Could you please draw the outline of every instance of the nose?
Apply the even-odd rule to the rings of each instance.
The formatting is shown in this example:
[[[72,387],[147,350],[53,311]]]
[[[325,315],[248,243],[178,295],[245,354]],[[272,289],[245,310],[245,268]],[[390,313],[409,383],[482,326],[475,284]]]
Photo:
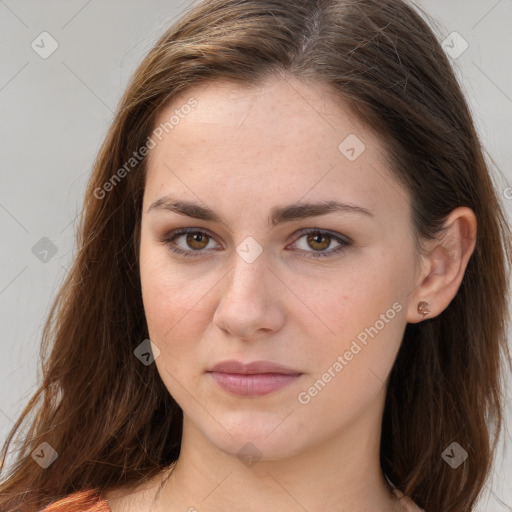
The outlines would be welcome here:
[[[262,254],[255,260],[249,263],[237,254],[235,258],[233,267],[222,281],[221,297],[213,318],[213,323],[224,332],[239,339],[248,340],[260,335],[276,332],[282,327],[285,316],[285,308],[281,301],[285,285],[276,275],[274,270],[269,267],[267,259]]]

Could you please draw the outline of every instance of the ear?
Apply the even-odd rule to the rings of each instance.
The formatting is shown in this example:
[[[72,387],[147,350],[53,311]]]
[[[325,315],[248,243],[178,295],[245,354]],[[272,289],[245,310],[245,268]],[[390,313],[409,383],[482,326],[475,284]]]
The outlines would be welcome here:
[[[425,318],[429,319],[438,315],[448,306],[455,296],[461,284],[467,265],[476,245],[477,221],[472,209],[465,207],[458,207],[452,211],[445,221],[441,237],[434,240],[428,240],[425,244],[427,252],[422,261],[415,283],[415,287],[408,303],[407,322],[412,323],[418,323]],[[428,302],[430,313],[426,316],[418,311],[418,304],[422,301]]]

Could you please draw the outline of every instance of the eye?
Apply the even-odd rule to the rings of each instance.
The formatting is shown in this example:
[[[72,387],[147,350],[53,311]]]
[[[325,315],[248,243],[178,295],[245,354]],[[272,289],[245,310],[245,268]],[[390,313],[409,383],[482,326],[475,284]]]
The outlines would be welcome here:
[[[305,237],[305,244],[313,248],[313,252],[306,249],[301,249],[301,252],[310,253],[309,257],[314,258],[329,257],[342,252],[354,242],[347,237],[327,231],[314,228],[300,230],[299,235],[294,244]],[[209,243],[214,238],[206,232],[195,228],[181,228],[168,233],[161,241],[166,244],[171,252],[188,257],[202,257]],[[191,250],[178,246],[175,241],[184,236],[184,242]],[[324,252],[331,244],[333,239],[339,245],[333,250]]]
[[[349,238],[342,235],[333,233],[329,231],[313,228],[299,231],[300,236],[298,240],[305,238],[305,245],[313,248],[313,251],[309,251],[305,250],[304,252],[310,253],[310,257],[316,258],[329,257],[340,253],[347,249],[353,242]],[[319,252],[323,251],[331,245],[332,240],[334,240],[339,244],[336,248],[327,252]],[[297,244],[297,241],[293,243]]]
[[[202,256],[203,251],[207,246],[209,241],[214,239],[206,232],[193,228],[180,228],[182,229],[175,230],[166,235],[162,241],[168,245],[168,248],[171,252],[189,257],[197,257]],[[182,237],[185,237],[185,242],[188,246],[193,248],[195,250],[190,250],[184,249],[176,245],[174,241]]]

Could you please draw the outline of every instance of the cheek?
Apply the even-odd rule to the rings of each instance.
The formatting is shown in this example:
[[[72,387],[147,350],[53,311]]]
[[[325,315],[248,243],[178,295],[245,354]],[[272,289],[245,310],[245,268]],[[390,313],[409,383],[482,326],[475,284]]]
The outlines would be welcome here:
[[[195,379],[204,371],[199,341],[204,337],[204,320],[198,307],[196,295],[174,279],[169,278],[168,272],[155,266],[143,276],[141,267],[142,294],[149,336],[152,341],[160,349],[160,354],[154,361],[163,383],[169,392],[182,408],[186,409],[190,408],[190,395],[184,390],[196,387]]]
[[[378,336],[385,332],[390,334],[389,338],[394,339],[393,333],[400,332],[405,312],[405,301],[407,286],[405,281],[407,262],[395,262],[392,255],[384,256],[384,250],[375,251],[363,259],[347,261],[346,265],[335,270],[330,269],[330,276],[305,277],[292,283],[293,293],[289,296],[295,306],[288,309],[293,319],[302,323],[303,329],[311,337],[318,340],[318,348],[326,348],[338,352],[345,347],[349,348],[351,340],[359,335],[359,339],[364,343],[365,337],[369,337],[368,330],[376,324]]]
[[[150,338],[160,347],[167,349],[172,347],[172,352],[181,351],[190,345],[201,325],[201,321],[197,317],[201,315],[200,304],[199,300],[204,293],[199,295],[196,291],[198,284],[185,283],[180,279],[170,277],[169,272],[154,266],[153,269],[145,274],[141,271],[142,293],[145,312]]]
[[[405,300],[407,262],[384,256],[383,252],[375,252],[374,257],[344,270],[329,286],[324,286],[316,296],[309,294],[310,303],[316,314],[315,322],[311,325],[312,314],[302,324],[314,349],[308,348],[309,355],[316,370],[302,388],[306,393],[304,401],[316,402],[323,411],[331,411],[335,414],[356,415],[356,410],[369,403],[381,390],[392,367],[402,339],[406,323],[405,318],[406,313]],[[305,289],[298,292],[304,295]]]
[[[142,234],[140,256],[140,273],[143,303],[150,339],[162,350],[165,341],[173,331],[181,318],[186,314],[187,306],[186,294],[183,294],[182,284],[171,277],[169,270],[169,263],[165,257],[165,248],[155,245],[153,241],[147,240]]]
[[[173,268],[170,255],[164,244],[153,240],[147,229],[142,228],[140,254],[140,275],[144,307],[149,329],[155,337],[155,342],[158,338],[163,341],[157,334],[161,334],[163,330],[168,330],[193,306],[193,298],[186,290],[194,280],[192,274],[189,279],[183,272],[173,272]]]
[[[194,265],[182,266],[178,272],[173,265],[166,249],[149,243],[145,244],[141,239],[140,270],[143,304],[150,338],[160,350],[160,356],[155,360],[159,370],[165,369],[177,378],[189,378],[192,374],[204,372],[205,354],[200,353],[201,343],[213,313],[206,310],[209,299],[218,277],[212,273],[198,277],[198,270]],[[161,372],[162,378],[167,381],[165,372]]]

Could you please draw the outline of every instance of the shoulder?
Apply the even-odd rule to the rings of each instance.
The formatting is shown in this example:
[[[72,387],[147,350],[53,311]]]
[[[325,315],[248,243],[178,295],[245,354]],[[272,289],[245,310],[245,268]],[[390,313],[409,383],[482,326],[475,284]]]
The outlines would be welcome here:
[[[102,494],[104,502],[108,507],[105,512],[132,512],[135,510],[149,510],[152,501],[161,483],[160,476],[134,486],[127,486],[115,489]]]
[[[41,510],[40,512],[112,512],[105,500],[101,498],[98,491],[94,489],[89,489],[87,490],[79,491],[57,500],[51,503]]]
[[[89,489],[76,492],[55,501],[51,503],[38,512],[133,512],[133,510],[149,510],[152,501],[159,488],[162,484],[162,475],[160,474],[152,478],[141,483],[134,485],[121,487],[105,492],[101,492],[96,489]]]
[[[152,480],[135,486],[128,486],[119,488],[103,493],[94,489],[89,489],[73,493],[63,498],[56,500],[45,507],[39,512],[131,512],[134,510],[142,510],[149,509],[149,505],[158,488],[159,481]]]

